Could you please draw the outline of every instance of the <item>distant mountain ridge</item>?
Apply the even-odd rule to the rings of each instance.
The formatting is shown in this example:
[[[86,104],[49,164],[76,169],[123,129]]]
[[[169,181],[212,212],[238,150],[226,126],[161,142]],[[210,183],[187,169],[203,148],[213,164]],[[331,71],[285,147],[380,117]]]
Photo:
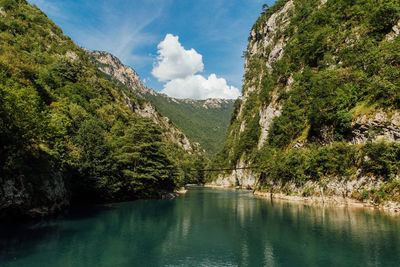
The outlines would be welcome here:
[[[190,140],[195,143],[199,143],[208,155],[212,155],[221,149],[224,142],[231,114],[233,110],[233,105],[235,100],[219,99],[196,100],[190,99],[181,99],[173,98],[148,88],[143,84],[139,76],[134,69],[123,64],[120,59],[107,52],[101,51],[91,51],[85,50],[92,60],[92,62],[96,65],[100,71],[123,84],[134,94],[151,102],[161,114],[167,117],[182,130],[187,134]]]

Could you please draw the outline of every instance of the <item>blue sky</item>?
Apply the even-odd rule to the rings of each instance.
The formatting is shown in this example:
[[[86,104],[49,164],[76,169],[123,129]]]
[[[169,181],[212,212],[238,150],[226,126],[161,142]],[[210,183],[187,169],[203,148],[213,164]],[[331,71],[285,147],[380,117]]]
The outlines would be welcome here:
[[[40,8],[63,29],[64,33],[71,37],[77,44],[91,50],[101,50],[109,52],[120,58],[124,64],[128,65],[135,69],[147,86],[158,91],[165,89],[171,80],[161,81],[152,74],[153,68],[161,62],[158,45],[165,39],[167,34],[180,38],[174,41],[188,52],[192,48],[202,57],[203,69],[199,69],[188,78],[180,77],[186,81],[174,81],[169,85],[180,84],[185,86],[191,81],[197,80],[208,86],[211,75],[215,75],[226,80],[227,86],[241,88],[244,70],[243,65],[242,52],[246,50],[248,36],[252,26],[261,12],[261,8],[264,3],[272,5],[274,0],[129,0],[68,0],[29,0],[30,3],[35,4]],[[224,84],[220,79],[218,84]]]

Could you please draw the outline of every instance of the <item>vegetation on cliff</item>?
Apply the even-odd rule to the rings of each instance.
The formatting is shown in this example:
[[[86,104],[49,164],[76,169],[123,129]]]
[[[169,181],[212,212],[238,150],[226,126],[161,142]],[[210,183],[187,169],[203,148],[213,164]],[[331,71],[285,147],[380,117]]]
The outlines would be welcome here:
[[[8,180],[13,186],[10,193],[1,187],[1,206],[8,205],[15,200],[12,195],[21,194],[33,195],[38,199],[45,198],[38,189],[38,185],[54,178],[55,173],[61,175],[74,198],[93,200],[114,200],[158,196],[166,191],[171,191],[186,182],[192,182],[191,174],[184,174],[182,169],[191,168],[200,155],[188,153],[162,135],[162,129],[151,121],[134,113],[130,105],[143,105],[145,101],[132,95],[122,87],[105,79],[89,59],[84,50],[80,48],[37,8],[30,5],[24,0],[1,0],[0,5],[0,181],[2,187]]]
[[[200,144],[201,149],[205,150],[205,154],[210,158],[216,154],[222,147],[224,143],[227,129],[229,125],[229,119],[232,112],[234,100],[218,99],[197,100],[189,99],[177,99],[154,91],[148,88],[143,84],[135,71],[131,68],[125,65],[116,57],[106,52],[94,51],[87,51],[93,62],[103,73],[111,79],[119,82],[126,86],[132,93],[151,102],[155,107],[159,113],[169,118],[171,122],[182,130],[192,142]]]
[[[217,102],[216,105],[208,104],[206,100],[189,100],[173,99],[167,96],[158,94],[154,95],[149,93],[144,96],[155,105],[160,112],[169,118],[184,131],[193,142],[199,143],[209,157],[212,158],[223,146],[226,136],[226,132],[229,125],[229,119],[233,109],[233,100],[211,100]]]
[[[400,156],[398,120],[400,105],[400,42],[399,35],[400,5],[398,1],[386,0],[375,1],[367,0],[348,1],[278,0],[274,6],[264,11],[252,29],[246,54],[246,71],[243,88],[244,100],[236,104],[224,149],[219,153],[214,165],[232,167],[241,159],[248,163],[262,166],[259,171],[266,174],[257,187],[267,189],[271,180],[283,182],[294,181],[300,185],[308,180],[320,181],[322,177],[340,177],[344,179],[356,179],[364,175],[371,175],[385,181],[381,188],[370,189],[364,196],[376,195],[377,190],[384,191],[387,198],[399,201],[400,187],[398,181]],[[386,118],[381,125],[362,124],[364,131],[361,142],[357,142],[356,120],[361,117],[372,118],[379,112],[384,113]],[[259,118],[266,109],[276,113],[268,124]],[[395,123],[389,127],[391,120]]]

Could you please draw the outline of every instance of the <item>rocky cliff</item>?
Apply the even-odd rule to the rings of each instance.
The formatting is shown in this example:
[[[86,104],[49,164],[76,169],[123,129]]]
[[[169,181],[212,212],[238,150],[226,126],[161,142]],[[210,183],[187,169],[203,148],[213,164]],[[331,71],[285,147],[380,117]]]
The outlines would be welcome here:
[[[120,82],[126,86],[134,92],[142,96],[148,93],[157,93],[152,90],[147,88],[142,82],[138,74],[130,67],[123,64],[118,58],[107,52],[101,51],[91,51],[85,50],[99,70],[115,79]]]
[[[187,183],[197,183],[202,177],[200,173],[186,173],[182,170],[205,165],[204,157],[190,142],[186,136],[167,118],[160,115],[150,103],[132,92],[123,82],[136,87],[142,86],[140,80],[132,69],[124,68],[122,77],[120,69],[112,72],[119,79],[111,79],[97,69],[84,50],[79,47],[39,9],[24,0],[12,1],[0,1],[0,190],[0,222],[18,217],[39,217],[52,214],[63,209],[70,203],[121,201],[163,196]]]
[[[99,70],[121,83],[132,93],[140,97],[144,97],[148,94],[156,95],[157,93],[143,85],[137,73],[131,68],[122,64],[122,62],[116,57],[107,52],[93,51],[85,50]],[[171,122],[169,118],[162,116],[150,102],[138,103],[132,103],[128,97],[126,97],[126,102],[128,106],[138,114],[146,118],[150,118],[155,123],[165,130],[163,133],[169,140],[191,153],[200,149],[197,144],[192,144],[186,135]]]
[[[107,52],[95,51],[86,51],[98,69],[124,85],[134,94],[149,101],[145,106],[146,111],[137,109],[138,113],[149,115],[149,110],[157,110],[158,113],[151,112],[153,120],[162,126],[168,120],[180,128],[175,127],[169,132],[175,132],[180,136],[184,135],[184,147],[190,146],[186,141],[186,134],[191,142],[205,150],[210,156],[220,149],[225,139],[226,132],[233,107],[234,100],[220,99],[195,100],[191,99],[181,99],[173,98],[148,88],[142,83],[137,73],[130,67],[125,65],[116,57]],[[176,136],[172,139],[180,140]]]
[[[387,184],[393,185],[391,189],[387,189],[386,199],[398,200],[399,158],[400,105],[398,101],[400,95],[399,66],[398,52],[400,47],[399,32],[399,2],[387,2],[374,5],[373,1],[363,1],[363,7],[349,1],[313,1],[279,0],[275,5],[264,11],[251,30],[245,64],[245,73],[242,99],[235,108],[234,117],[229,128],[227,142],[214,165],[230,167],[260,166],[259,170],[238,170],[231,173],[222,173],[213,178],[212,185],[232,186],[236,185],[270,191],[278,191],[296,195],[321,195],[320,186],[310,186],[305,184],[324,184],[325,195],[339,195],[353,199],[364,192],[365,199],[376,200],[376,191],[385,190]],[[339,145],[353,153],[351,158],[342,158],[351,162],[346,170],[328,165],[330,161],[337,161],[343,152],[335,151]],[[374,154],[376,158],[365,156],[379,146],[391,151]],[[377,168],[386,168],[380,164],[390,164],[390,171],[378,173]],[[350,188],[344,194],[336,187]],[[375,161],[379,157],[385,158],[385,163]],[[358,186],[348,186],[351,182]],[[326,158],[323,153],[331,154]],[[371,164],[376,169],[371,171]]]
[[[53,170],[42,170],[42,174],[34,184],[24,181],[24,177],[20,177],[12,179],[5,177],[0,177],[0,220],[9,220],[10,218],[21,217],[39,218],[48,215],[58,213],[70,205],[70,194],[66,186],[62,172],[56,172]]]

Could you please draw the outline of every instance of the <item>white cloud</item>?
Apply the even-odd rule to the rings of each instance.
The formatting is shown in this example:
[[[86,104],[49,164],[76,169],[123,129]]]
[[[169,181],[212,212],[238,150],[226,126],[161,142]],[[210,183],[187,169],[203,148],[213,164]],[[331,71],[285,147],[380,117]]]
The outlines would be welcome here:
[[[184,78],[173,79],[166,84],[161,92],[166,94],[172,97],[179,98],[207,99],[208,98],[217,98],[234,99],[241,95],[238,89],[232,86],[229,86],[224,78],[218,78],[215,74],[211,74],[207,79],[200,75],[191,75]]]
[[[179,78],[184,78],[190,75],[194,75],[195,73],[203,71],[204,65],[202,60],[202,56],[193,49],[189,50],[185,50],[183,46],[180,44],[178,36],[174,36],[171,34],[167,34],[165,38],[158,46],[158,50],[159,56],[157,57],[158,61],[154,67],[152,73],[158,80],[163,82]]]
[[[218,78],[216,74],[212,74],[207,78],[196,73],[203,71],[204,67],[202,56],[193,49],[187,50],[180,44],[179,37],[171,34],[167,34],[164,40],[158,46],[158,54],[157,61],[153,68],[152,74],[160,81],[167,82],[161,92],[173,97],[178,98],[204,99],[211,98],[219,98],[234,99],[240,96],[240,92],[235,86],[229,86],[224,78]]]

